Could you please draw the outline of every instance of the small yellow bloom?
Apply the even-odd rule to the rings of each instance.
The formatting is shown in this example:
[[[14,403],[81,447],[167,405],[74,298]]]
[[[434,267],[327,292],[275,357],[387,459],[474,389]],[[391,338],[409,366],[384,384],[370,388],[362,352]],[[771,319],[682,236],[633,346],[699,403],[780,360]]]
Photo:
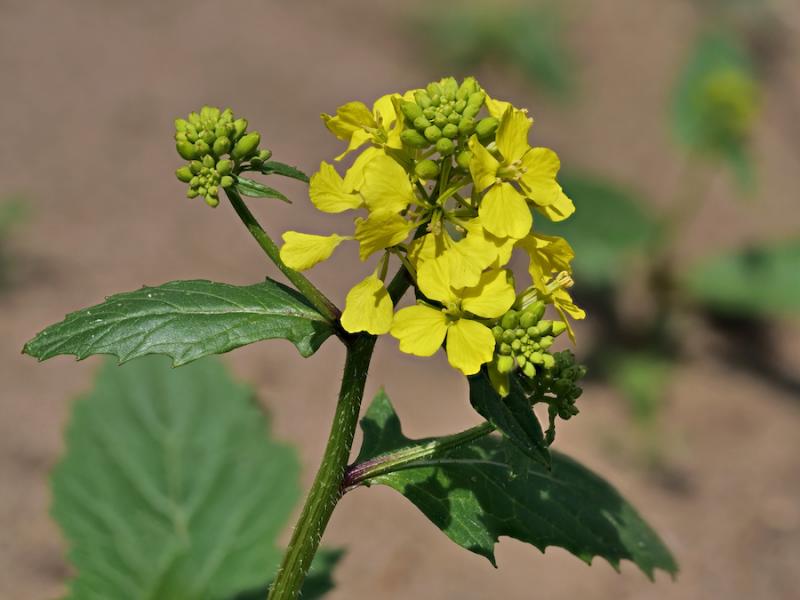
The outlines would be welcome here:
[[[500,237],[523,238],[529,231],[533,221],[527,206],[528,202],[554,221],[566,219],[575,210],[572,202],[564,193],[556,178],[560,165],[557,155],[547,148],[531,148],[526,140],[532,121],[525,112],[508,105],[502,116],[496,137],[495,145],[500,158],[497,158],[474,137],[470,139],[469,145],[472,155],[470,169],[477,191],[486,191],[478,211],[487,230]]]
[[[567,333],[574,344],[575,342],[575,336],[568,317],[578,320],[584,319],[586,315],[585,311],[575,304],[567,290],[573,285],[573,280],[566,272],[562,272],[545,284],[543,290],[537,291],[538,297],[545,302],[552,305],[560,315],[567,328]]]
[[[393,317],[393,304],[383,282],[373,273],[351,289],[347,295],[345,308],[341,317],[341,323],[345,330],[352,333],[364,331],[374,335],[386,334],[390,329]]]
[[[554,272],[571,272],[571,262],[575,256],[574,251],[570,245],[564,238],[534,233],[518,241],[516,245],[527,253],[529,260],[529,270],[534,286],[540,291],[544,292],[546,288],[546,282]]]
[[[309,269],[318,263],[327,260],[342,241],[350,238],[334,234],[326,236],[307,234],[287,230],[282,236],[284,243],[280,250],[280,256],[284,263],[291,268],[300,271]]]
[[[340,160],[350,152],[357,149],[370,140],[377,146],[387,146],[393,148],[401,148],[398,127],[391,128],[397,121],[397,113],[395,105],[396,98],[400,98],[399,94],[389,94],[380,98],[374,103],[372,111],[363,103],[358,101],[350,102],[338,108],[335,116],[322,113],[322,118],[327,128],[338,138],[348,142],[348,148],[335,159]]]
[[[459,290],[454,289],[450,284],[449,267],[446,260],[422,262],[418,284],[421,290],[429,299],[437,301],[444,305],[441,309],[422,303],[415,306],[402,309],[396,313],[390,332],[400,341],[400,351],[420,356],[431,356],[445,342],[449,364],[466,375],[474,374],[493,357],[495,341],[490,328],[478,320],[482,318],[497,318],[506,312],[515,301],[515,294],[509,271],[497,269],[484,272],[476,286]]]

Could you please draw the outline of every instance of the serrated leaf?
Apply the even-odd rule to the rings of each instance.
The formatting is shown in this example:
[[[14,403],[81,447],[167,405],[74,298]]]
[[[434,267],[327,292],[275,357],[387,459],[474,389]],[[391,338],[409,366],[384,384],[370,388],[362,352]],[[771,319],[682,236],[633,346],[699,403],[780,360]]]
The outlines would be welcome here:
[[[170,369],[167,361],[150,356],[120,368],[109,362],[102,367],[92,392],[76,402],[66,436],[66,454],[52,474],[53,513],[69,544],[69,557],[78,573],[70,583],[70,598],[84,600],[121,598],[167,598],[171,600],[228,599],[273,577],[282,554],[275,543],[298,499],[298,460],[292,448],[271,439],[263,412],[258,408],[249,389],[233,381],[218,360],[207,359],[178,370]]]
[[[552,469],[548,470],[522,452],[504,438],[491,435],[454,449],[447,450],[417,465],[409,464],[399,470],[375,477],[367,483],[387,485],[404,495],[453,541],[465,548],[485,557],[495,564],[494,547],[500,536],[508,536],[533,545],[543,551],[549,546],[562,547],[588,563],[597,555],[616,567],[625,559],[632,561],[650,578],[658,568],[674,575],[678,567],[662,541],[633,508],[611,485],[572,459],[558,452],[552,452]],[[375,399],[362,421],[366,445],[383,453],[414,443],[429,443],[431,439],[414,442],[402,435],[396,413],[384,393]],[[362,452],[358,461],[367,460],[371,457]]]
[[[41,360],[64,354],[74,355],[80,360],[94,354],[112,354],[122,362],[148,354],[162,354],[172,357],[175,367],[210,354],[223,353],[244,345],[263,340],[281,338],[293,342],[303,356],[311,356],[333,332],[329,323],[297,293],[281,284],[271,280],[248,286],[238,286],[202,280],[173,281],[164,285],[113,295],[101,304],[69,314],[64,321],[46,328],[24,347],[23,352]]]
[[[291,204],[291,201],[283,194],[273,188],[264,185],[254,180],[238,176],[236,177],[236,187],[239,193],[245,196],[260,198],[271,198],[278,199]]]
[[[302,171],[297,168],[278,161],[266,161],[261,168],[261,172],[266,175],[275,174],[294,179],[307,183],[309,182],[309,177]]]
[[[754,246],[712,258],[698,265],[691,270],[685,280],[685,288],[696,300],[721,313],[755,316],[759,315],[774,316],[797,314],[800,310],[800,238],[777,243]]]
[[[484,372],[469,378],[470,392],[470,401],[475,410],[507,437],[509,441],[529,457],[548,468],[550,464],[550,456],[542,428],[532,408],[531,401],[526,397],[515,377],[511,379],[511,388],[507,397],[503,398],[495,391]]]
[[[625,273],[624,265],[627,258],[641,252],[658,234],[658,227],[654,218],[646,211],[644,202],[633,193],[604,178],[584,173],[569,173],[559,177],[565,192],[575,203],[576,211],[569,219],[556,223],[543,219],[536,220],[536,229],[541,232],[565,237],[573,247],[576,254],[573,264],[576,271],[576,279],[580,285],[608,286],[616,283]]]

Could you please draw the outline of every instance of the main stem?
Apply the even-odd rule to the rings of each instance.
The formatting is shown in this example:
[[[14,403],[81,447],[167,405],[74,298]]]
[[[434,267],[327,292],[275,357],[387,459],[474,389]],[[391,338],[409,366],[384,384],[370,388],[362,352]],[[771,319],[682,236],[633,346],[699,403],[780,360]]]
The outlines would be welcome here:
[[[343,482],[357,423],[370,361],[376,338],[370,335],[362,334],[350,339],[347,345],[347,354],[338,401],[330,434],[321,465],[310,490],[275,580],[269,592],[268,600],[294,600],[299,596],[302,585],[318,547],[323,533],[334,509],[343,494]]]
[[[280,257],[280,251],[278,247],[269,236],[246,205],[238,191],[232,188],[226,188],[225,191],[234,209],[248,230],[267,255],[292,283],[313,305],[319,312],[331,322],[335,323],[340,316],[340,311],[328,298],[301,273],[287,266]]]

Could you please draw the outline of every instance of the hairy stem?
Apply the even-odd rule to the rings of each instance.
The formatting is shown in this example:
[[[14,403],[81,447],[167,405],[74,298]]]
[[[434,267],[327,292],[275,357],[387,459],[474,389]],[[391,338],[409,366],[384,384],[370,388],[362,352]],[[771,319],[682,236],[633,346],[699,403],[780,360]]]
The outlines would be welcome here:
[[[298,597],[304,580],[319,546],[321,538],[335,507],[342,495],[344,477],[357,423],[370,361],[376,338],[370,335],[363,334],[352,338],[348,344],[347,356],[338,401],[330,434],[321,465],[309,492],[280,567],[268,596],[268,600],[293,600]]]
[[[343,483],[345,492],[349,491],[376,477],[410,467],[421,461],[430,461],[448,450],[461,446],[492,433],[497,428],[488,421],[469,429],[458,433],[428,441],[424,441],[374,458],[348,467]]]
[[[254,238],[270,259],[281,271],[304,297],[326,318],[333,323],[338,322],[341,312],[328,298],[301,273],[287,266],[281,259],[279,248],[269,236],[246,205],[238,191],[233,188],[226,188],[225,191],[228,198],[237,214]]]

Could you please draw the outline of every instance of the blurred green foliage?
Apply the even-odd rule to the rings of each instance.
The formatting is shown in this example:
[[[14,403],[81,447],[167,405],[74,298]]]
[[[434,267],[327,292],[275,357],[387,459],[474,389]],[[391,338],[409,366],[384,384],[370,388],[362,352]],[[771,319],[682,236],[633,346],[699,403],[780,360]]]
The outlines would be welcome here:
[[[719,313],[753,317],[773,317],[800,313],[800,238],[787,241],[744,248],[703,261],[688,273],[686,279],[686,289],[696,301]]]
[[[653,423],[659,413],[663,403],[667,381],[672,371],[673,365],[671,361],[664,357],[646,352],[633,353],[629,352],[614,356],[611,360],[611,374],[612,382],[620,391],[628,402],[631,414],[638,424],[647,425]]]
[[[487,62],[515,67],[544,90],[562,97],[572,92],[575,86],[575,68],[571,50],[565,42],[564,20],[558,2],[543,2],[502,5],[491,3],[475,3],[457,4],[446,2],[438,4],[426,4],[424,14],[419,16],[417,26],[424,34],[437,60],[451,68],[470,71]]]
[[[84,600],[118,598],[168,598],[172,600],[224,600],[268,585],[265,564],[277,568],[282,553],[276,542],[298,500],[298,462],[293,449],[270,438],[265,415],[253,401],[252,390],[233,381],[218,360],[206,359],[173,370],[165,358],[147,357],[119,367],[109,360],[100,371],[93,390],[75,403],[66,438],[66,455],[53,471],[53,514],[69,543],[69,557],[78,574],[70,583],[70,598]],[[318,571],[310,583],[320,594],[330,585],[329,571],[339,554],[322,554]]]

